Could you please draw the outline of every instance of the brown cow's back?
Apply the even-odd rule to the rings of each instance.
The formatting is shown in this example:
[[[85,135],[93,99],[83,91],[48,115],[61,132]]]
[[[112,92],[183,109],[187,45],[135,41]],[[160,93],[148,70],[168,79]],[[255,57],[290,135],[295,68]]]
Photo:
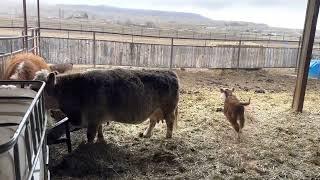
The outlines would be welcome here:
[[[5,73],[4,78],[6,80],[32,80],[34,77],[36,72],[44,69],[49,70],[49,68],[47,64],[42,57],[35,55],[31,53],[22,53],[12,57],[7,64]]]

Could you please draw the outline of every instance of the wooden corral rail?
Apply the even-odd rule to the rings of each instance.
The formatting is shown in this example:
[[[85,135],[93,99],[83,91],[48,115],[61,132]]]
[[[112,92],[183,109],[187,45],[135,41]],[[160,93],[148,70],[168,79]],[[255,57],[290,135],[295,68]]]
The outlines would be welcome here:
[[[105,65],[151,67],[176,68],[182,67],[197,68],[289,68],[296,67],[298,54],[299,41],[286,41],[278,40],[274,41],[266,40],[234,40],[222,39],[184,38],[160,37],[115,33],[109,33],[97,31],[84,31],[69,29],[41,28],[42,34],[46,34],[45,30],[53,33],[54,37],[48,36],[41,36],[41,47],[36,53],[42,51],[41,55],[50,63],[60,63],[71,62],[75,64]],[[12,41],[2,42],[5,48],[4,51],[9,52]],[[85,33],[83,37],[69,37],[69,33]],[[39,39],[39,31],[31,34]],[[61,37],[61,32],[67,33],[67,37]],[[109,37],[116,34],[116,38]],[[34,41],[38,48],[38,41]],[[123,36],[128,36],[123,41]],[[32,44],[28,46],[34,47]]]
[[[48,30],[46,31],[67,32],[76,32],[89,33],[91,34],[96,33],[113,35],[130,36],[138,37],[153,38],[179,39],[182,40],[207,40],[230,41],[238,41],[238,39],[217,38],[203,37],[179,37],[165,36],[147,35],[135,34],[129,33],[109,32],[105,31],[87,30],[68,29],[66,28],[51,28],[41,27],[40,29],[43,31]],[[293,40],[280,40],[274,39],[276,40],[266,39],[241,39],[241,41],[246,41],[255,42],[253,41],[260,42],[277,42],[284,43],[282,42],[289,43],[296,43],[299,41]],[[0,28],[12,28],[10,27],[4,27],[0,26]],[[16,27],[13,28],[22,28],[18,26]]]
[[[169,68],[172,58],[172,67],[177,68],[181,67],[200,68],[289,68],[296,67],[298,48],[286,47],[274,47],[234,45],[201,46],[179,45],[172,44],[173,48],[171,52],[171,45],[122,42],[118,42],[103,40],[95,40],[96,47],[93,47],[93,41],[88,39],[71,39],[63,38],[41,37],[41,48],[42,56],[50,63],[60,63],[71,62],[75,64],[95,64],[104,65],[158,67],[162,67]],[[95,52],[95,59],[93,57]]]

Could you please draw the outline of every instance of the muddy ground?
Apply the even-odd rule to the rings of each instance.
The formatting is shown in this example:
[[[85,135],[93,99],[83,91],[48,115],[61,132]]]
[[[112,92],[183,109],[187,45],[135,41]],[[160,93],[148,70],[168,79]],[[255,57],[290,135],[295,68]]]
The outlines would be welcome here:
[[[304,112],[300,114],[290,112],[295,79],[293,70],[274,70],[245,71],[221,70],[177,70],[181,83],[178,126],[172,139],[165,139],[165,124],[158,124],[151,139],[139,138],[138,134],[147,127],[148,122],[138,125],[129,125],[112,122],[109,126],[104,125],[104,134],[106,138],[106,143],[85,144],[86,136],[84,130],[72,133],[73,152],[69,155],[65,145],[50,145],[50,168],[53,179],[249,179],[283,179],[320,178],[320,97],[319,93],[320,83],[316,80],[309,80]],[[247,101],[251,97],[251,104],[247,110],[247,119],[240,144],[236,141],[234,131],[222,113],[216,110],[224,104],[220,97],[219,87],[235,87],[235,93],[243,101]]]

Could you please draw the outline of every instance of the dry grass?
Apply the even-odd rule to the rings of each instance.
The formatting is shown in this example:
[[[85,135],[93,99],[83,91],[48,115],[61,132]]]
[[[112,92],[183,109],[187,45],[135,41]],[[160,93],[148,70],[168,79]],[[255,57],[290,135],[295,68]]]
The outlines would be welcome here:
[[[319,83],[315,80],[309,81],[305,104],[305,111],[301,114],[293,114],[290,109],[295,78],[286,74],[292,74],[291,70],[232,71],[228,70],[192,70],[182,71],[177,71],[181,81],[181,99],[179,105],[179,114],[178,127],[172,139],[165,139],[165,124],[158,124],[155,129],[154,136],[149,139],[138,138],[138,133],[143,131],[148,122],[138,125],[130,125],[114,123],[104,127],[104,132],[108,143],[98,143],[91,145],[82,143],[85,139],[85,131],[83,130],[72,134],[73,146],[74,150],[71,154],[67,154],[65,145],[51,145],[51,171],[53,179],[105,179],[109,178],[120,179],[246,179],[250,178],[257,179],[298,179],[320,177],[320,108]],[[247,121],[244,130],[241,143],[236,143],[234,131],[224,117],[222,112],[216,112],[216,108],[222,107],[219,91],[219,87],[235,87],[238,97],[245,101],[252,96],[252,105],[250,105],[250,115],[254,117],[254,121]],[[264,89],[266,94],[253,93],[258,89]]]

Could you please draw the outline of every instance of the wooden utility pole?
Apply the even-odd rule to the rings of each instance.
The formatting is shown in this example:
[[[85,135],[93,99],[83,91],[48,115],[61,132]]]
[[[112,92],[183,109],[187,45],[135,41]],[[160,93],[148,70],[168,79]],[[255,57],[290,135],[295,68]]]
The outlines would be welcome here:
[[[41,40],[40,37],[40,3],[39,1],[41,0],[37,0],[37,21],[38,19],[37,26],[38,26],[37,29],[38,27],[37,33],[38,31],[37,36],[38,36],[37,39],[38,43],[37,44],[38,48],[37,46],[37,51],[38,55],[41,55],[40,46],[41,42],[39,41]]]
[[[93,32],[93,42],[92,49],[93,53],[92,51],[93,55],[93,57],[92,55],[93,59],[94,68],[96,68],[96,34],[97,33]]]
[[[26,4],[26,0],[23,0],[23,8],[24,24],[24,39],[23,37],[24,41],[24,47],[26,52],[28,52],[28,32],[27,17],[27,13]]]
[[[299,65],[295,88],[293,101],[292,106],[293,110],[297,112],[302,112],[305,94],[307,82],[309,67],[311,58],[316,28],[318,15],[319,11],[320,0],[308,0],[308,2],[306,14],[303,34],[301,51],[299,57]]]
[[[170,61],[169,68],[172,69],[173,65],[173,50],[174,46],[172,45],[174,44],[173,41],[174,43],[173,38],[171,38],[171,43],[170,56]]]

